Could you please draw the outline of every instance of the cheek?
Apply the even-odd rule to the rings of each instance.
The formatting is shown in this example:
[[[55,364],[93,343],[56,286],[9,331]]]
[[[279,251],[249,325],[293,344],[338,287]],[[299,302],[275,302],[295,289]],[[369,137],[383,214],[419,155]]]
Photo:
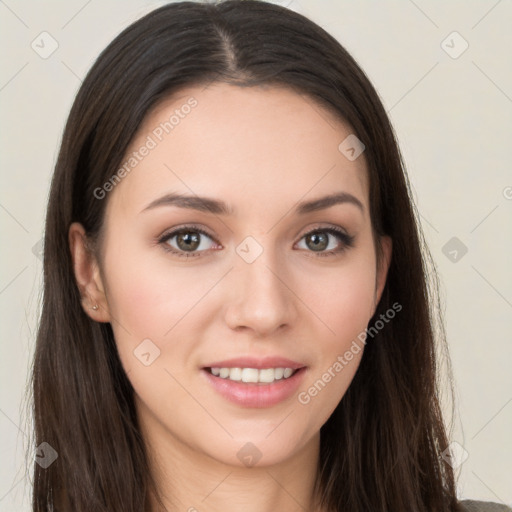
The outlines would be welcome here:
[[[128,331],[150,338],[163,339],[167,332],[189,312],[215,281],[211,273],[201,271],[203,277],[198,277],[198,271],[184,266],[179,268],[169,266],[158,248],[152,248],[151,252],[134,247],[132,251],[126,242],[121,241],[117,246],[123,248],[123,254],[112,251],[106,259],[105,264],[108,287],[108,299],[109,309],[114,321],[126,327]]]
[[[372,315],[375,295],[375,263],[370,255],[366,258],[354,257],[345,264],[338,267],[316,272],[313,279],[302,280],[302,290],[300,295],[316,317],[324,324],[326,335],[322,337],[332,349],[342,349],[344,345],[366,328],[368,322]]]
[[[320,319],[323,325],[316,338],[317,358],[297,397],[299,403],[309,411],[308,415],[312,423],[311,428],[318,428],[325,422],[344,395],[351,383],[360,363],[364,349],[364,334],[373,311],[375,292],[375,262],[371,251],[346,260],[346,264],[323,273],[317,273],[314,280],[308,283],[307,293],[313,313]]]
[[[171,368],[175,371],[184,372],[192,360],[191,356],[200,338],[201,320],[196,313],[207,305],[207,294],[219,278],[216,272],[180,267],[171,267],[161,255],[155,255],[159,249],[154,247],[152,252],[131,247],[129,241],[120,241],[110,245],[111,249],[104,261],[108,305],[115,339],[121,361],[135,388],[141,390],[152,386],[152,378],[156,376],[157,368]],[[149,351],[155,364],[145,368],[140,357]],[[169,380],[168,374],[159,375],[157,379]]]

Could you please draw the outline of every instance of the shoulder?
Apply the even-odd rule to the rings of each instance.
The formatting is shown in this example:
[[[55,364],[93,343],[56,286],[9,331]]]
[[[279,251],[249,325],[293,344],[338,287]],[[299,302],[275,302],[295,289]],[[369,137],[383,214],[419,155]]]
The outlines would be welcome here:
[[[488,502],[469,500],[464,500],[460,502],[463,507],[464,512],[512,512],[512,508],[511,508],[506,505],[492,502]]]

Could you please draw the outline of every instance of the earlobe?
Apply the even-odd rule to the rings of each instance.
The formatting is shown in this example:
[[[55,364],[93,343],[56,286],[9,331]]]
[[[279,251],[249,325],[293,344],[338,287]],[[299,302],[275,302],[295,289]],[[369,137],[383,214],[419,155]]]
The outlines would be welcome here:
[[[373,315],[374,314],[383,292],[386,282],[388,272],[392,256],[392,239],[388,236],[383,236],[380,238],[381,250],[381,259],[378,266],[376,276],[376,285],[375,290]]]
[[[74,222],[70,227],[68,235],[72,264],[76,282],[82,298],[82,306],[86,314],[95,321],[102,322],[110,322],[110,317],[107,302],[97,260],[93,253],[87,245],[87,236],[83,227],[80,223]]]

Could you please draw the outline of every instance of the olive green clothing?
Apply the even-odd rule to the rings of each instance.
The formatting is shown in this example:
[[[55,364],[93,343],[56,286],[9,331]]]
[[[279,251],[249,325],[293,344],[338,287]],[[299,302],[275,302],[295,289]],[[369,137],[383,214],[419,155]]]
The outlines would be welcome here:
[[[488,502],[469,500],[464,500],[460,502],[464,507],[465,512],[512,512],[512,508],[511,508],[506,505],[492,502]]]

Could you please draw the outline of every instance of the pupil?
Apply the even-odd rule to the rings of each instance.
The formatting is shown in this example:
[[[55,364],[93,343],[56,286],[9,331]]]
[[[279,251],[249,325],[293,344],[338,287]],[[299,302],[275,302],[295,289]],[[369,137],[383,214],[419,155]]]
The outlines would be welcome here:
[[[317,248],[324,249],[327,247],[327,238],[325,234],[319,234],[318,233],[310,235],[310,240],[314,241],[313,242],[313,248]],[[321,240],[323,237],[323,241]]]
[[[189,232],[186,233],[178,235],[178,237],[177,241],[180,248],[184,248],[181,246],[181,242],[184,242],[184,246],[185,250],[193,250],[197,248],[199,244],[199,236],[196,234],[192,234]]]

